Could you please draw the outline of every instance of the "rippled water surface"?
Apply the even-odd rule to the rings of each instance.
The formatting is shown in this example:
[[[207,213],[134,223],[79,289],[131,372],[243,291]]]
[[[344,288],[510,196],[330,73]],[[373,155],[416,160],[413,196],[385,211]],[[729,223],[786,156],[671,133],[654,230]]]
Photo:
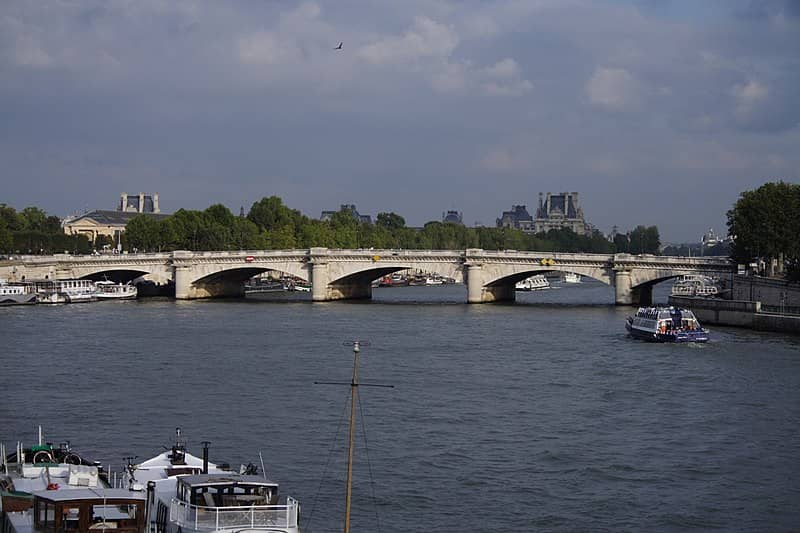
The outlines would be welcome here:
[[[312,304],[307,301],[144,301],[0,308],[2,399],[0,403],[0,440],[10,447],[19,439],[33,444],[39,423],[52,441],[70,440],[76,449],[119,470],[124,456],[151,457],[171,443],[176,425],[182,427],[191,451],[200,456],[202,440],[211,440],[211,459],[237,464],[264,460],[267,474],[303,504],[303,533],[341,530],[344,514],[345,436],[349,386],[313,384],[317,381],[350,381],[353,353],[341,343],[358,337],[372,342],[361,352],[359,381],[391,385],[395,388],[361,387],[352,531],[494,531],[797,530],[800,526],[800,338],[712,326],[712,343],[700,346],[646,344],[626,337],[623,320],[632,309],[613,307],[613,290],[595,282],[519,295],[516,304],[467,306],[464,286],[375,289],[373,302]]]

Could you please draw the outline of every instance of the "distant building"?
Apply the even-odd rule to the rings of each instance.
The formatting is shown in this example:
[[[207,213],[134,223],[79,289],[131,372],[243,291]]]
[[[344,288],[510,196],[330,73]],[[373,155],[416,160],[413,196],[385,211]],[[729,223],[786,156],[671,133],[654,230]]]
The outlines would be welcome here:
[[[152,195],[147,195],[140,193],[137,195],[129,195],[123,192],[117,210],[122,212],[145,213],[160,213],[159,204],[159,198],[157,193]]]
[[[341,204],[339,212],[343,210],[350,212],[354,218],[356,220],[363,223],[369,224],[373,223],[370,215],[361,215],[357,210],[355,204]],[[325,221],[330,221],[332,216],[338,211],[322,211],[321,215],[320,220]]]
[[[504,211],[501,216],[501,217],[496,220],[496,226],[500,228],[512,228],[521,230],[527,232],[533,232],[533,218],[527,210],[525,205],[513,205],[511,211]]]
[[[62,222],[62,227],[65,234],[72,235],[85,235],[91,242],[95,242],[98,236],[102,235],[111,237],[115,243],[120,243],[119,238],[129,221],[133,218],[140,215],[151,216],[159,221],[171,215],[161,214],[158,204],[158,194],[151,195],[128,195],[123,193],[116,210],[95,210],[84,214],[66,218]]]
[[[463,225],[463,218],[462,213],[454,210],[449,210],[445,213],[443,213],[442,220],[443,223],[450,223],[454,224]]]
[[[554,194],[548,192],[545,200],[543,193],[539,193],[539,205],[534,222],[534,233],[545,233],[553,229],[568,228],[578,235],[591,234],[593,227],[585,222],[583,212],[579,205],[577,192]]]
[[[701,244],[703,249],[708,249],[713,247],[725,241],[716,235],[713,229],[710,228],[708,232],[704,234],[701,240]]]

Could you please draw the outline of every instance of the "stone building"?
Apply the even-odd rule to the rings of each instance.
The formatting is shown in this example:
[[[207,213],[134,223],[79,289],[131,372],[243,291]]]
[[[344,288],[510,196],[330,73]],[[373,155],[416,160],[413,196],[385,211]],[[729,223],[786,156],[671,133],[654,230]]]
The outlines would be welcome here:
[[[121,198],[116,210],[96,210],[80,215],[66,218],[61,222],[64,233],[71,235],[78,234],[85,235],[91,242],[95,242],[99,235],[110,236],[117,245],[120,241],[120,236],[129,221],[133,218],[140,215],[150,216],[158,220],[164,219],[170,215],[160,213],[158,202],[158,194],[151,195],[129,195],[122,193]]]
[[[140,193],[137,195],[129,195],[126,193],[122,193],[119,205],[116,211],[142,213],[160,213],[159,202],[159,197],[157,193],[150,195],[145,195],[144,193]]]
[[[448,223],[455,224],[463,226],[463,216],[460,212],[453,210],[449,210],[445,213],[443,213],[442,220],[443,223]]]
[[[496,219],[496,226],[499,228],[512,228],[521,230],[525,232],[533,232],[533,218],[527,210],[525,205],[513,205],[511,211],[504,211],[500,218]]]
[[[546,199],[540,191],[539,196],[539,204],[533,224],[535,233],[545,233],[552,229],[568,228],[578,235],[590,234],[593,227],[585,222],[583,212],[579,205],[577,192],[565,192],[558,194],[546,193]]]
[[[363,223],[371,224],[372,220],[370,215],[361,215],[357,210],[355,204],[342,204],[340,207],[340,211],[344,210],[349,211],[356,220]],[[339,211],[322,211],[321,215],[320,220],[325,221],[330,221],[332,216]]]

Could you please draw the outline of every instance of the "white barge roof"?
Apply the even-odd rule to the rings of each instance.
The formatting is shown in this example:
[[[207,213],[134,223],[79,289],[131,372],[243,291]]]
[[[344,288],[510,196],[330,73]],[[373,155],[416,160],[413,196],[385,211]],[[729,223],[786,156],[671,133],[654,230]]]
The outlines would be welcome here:
[[[146,501],[146,494],[141,492],[130,491],[126,489],[98,488],[80,488],[82,489],[58,490],[48,490],[34,491],[32,494],[37,497],[56,502],[68,501],[82,499],[82,500],[91,499],[120,499],[129,500]]]

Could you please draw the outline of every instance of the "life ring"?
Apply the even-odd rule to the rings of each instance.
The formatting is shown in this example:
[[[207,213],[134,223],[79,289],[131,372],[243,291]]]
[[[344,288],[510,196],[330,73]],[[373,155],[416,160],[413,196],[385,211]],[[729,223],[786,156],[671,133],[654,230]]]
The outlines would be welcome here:
[[[46,490],[58,490],[60,487],[58,483],[49,483],[46,488]]]
[[[32,462],[34,464],[46,463],[50,463],[54,462],[53,456],[50,451],[44,450],[40,450],[35,453],[33,457]]]

